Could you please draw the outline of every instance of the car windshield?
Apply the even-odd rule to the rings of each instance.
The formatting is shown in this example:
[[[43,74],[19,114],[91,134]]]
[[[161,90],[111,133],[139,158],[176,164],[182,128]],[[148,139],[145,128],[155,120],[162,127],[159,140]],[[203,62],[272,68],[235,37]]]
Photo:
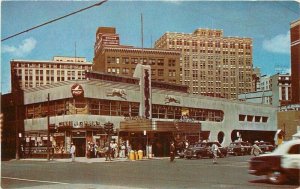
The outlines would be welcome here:
[[[290,148],[291,144],[298,143],[300,143],[300,140],[293,140],[295,141],[291,140],[293,141],[289,141],[279,145],[273,152],[272,154],[277,155],[283,155],[287,153],[287,152]]]

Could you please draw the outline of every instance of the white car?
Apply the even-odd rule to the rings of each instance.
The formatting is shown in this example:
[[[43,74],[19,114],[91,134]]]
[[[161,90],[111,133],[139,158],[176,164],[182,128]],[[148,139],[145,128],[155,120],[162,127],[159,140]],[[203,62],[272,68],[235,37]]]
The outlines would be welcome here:
[[[300,139],[292,140],[279,145],[277,149],[270,153],[251,158],[249,162],[249,174],[257,175],[258,176],[262,175],[266,175],[270,183],[277,184],[281,184],[289,180],[295,180],[300,181]]]

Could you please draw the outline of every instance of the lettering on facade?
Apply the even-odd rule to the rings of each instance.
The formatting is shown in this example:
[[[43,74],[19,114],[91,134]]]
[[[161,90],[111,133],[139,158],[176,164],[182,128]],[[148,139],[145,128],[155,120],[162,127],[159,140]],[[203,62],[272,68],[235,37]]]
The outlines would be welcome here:
[[[126,121],[133,120],[148,120],[144,117],[140,116],[135,116],[131,117],[124,117],[125,122]]]
[[[59,122],[58,128],[59,127],[67,127],[80,128],[95,127],[99,127],[101,126],[99,121],[68,121],[64,122]]]
[[[172,102],[180,104],[180,100],[172,95],[166,95],[165,98],[165,104],[168,104]]]
[[[125,100],[127,100],[127,94],[125,89],[111,89],[113,90],[109,92],[108,91],[107,96],[117,97],[121,98]]]
[[[145,101],[144,99],[145,107],[145,112],[144,116],[148,119],[150,116],[150,81],[151,83],[150,78],[149,70],[145,69],[144,72],[144,95]]]

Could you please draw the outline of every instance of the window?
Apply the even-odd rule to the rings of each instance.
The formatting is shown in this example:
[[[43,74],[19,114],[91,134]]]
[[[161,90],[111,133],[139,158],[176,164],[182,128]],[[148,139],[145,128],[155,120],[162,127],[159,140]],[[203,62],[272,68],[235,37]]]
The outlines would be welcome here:
[[[251,115],[247,115],[247,120],[248,122],[252,122],[253,121],[253,117],[255,117]]]
[[[162,59],[158,59],[157,61],[157,65],[162,66],[164,65],[164,60]]]
[[[255,122],[260,122],[261,118],[261,116],[255,116]]]
[[[164,74],[164,70],[162,69],[158,69],[158,76],[163,76]]]
[[[293,145],[288,152],[288,154],[300,154],[300,144],[295,144],[297,145]]]
[[[262,117],[262,122],[267,122],[268,121],[268,117]]]
[[[241,115],[240,113],[239,117],[239,121],[245,121],[246,115]]]

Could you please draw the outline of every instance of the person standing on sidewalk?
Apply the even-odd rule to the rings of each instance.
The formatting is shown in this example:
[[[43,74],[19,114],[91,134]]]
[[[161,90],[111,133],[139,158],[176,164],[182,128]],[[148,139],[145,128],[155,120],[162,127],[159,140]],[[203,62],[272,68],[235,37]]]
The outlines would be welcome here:
[[[71,147],[70,154],[71,152],[72,162],[76,161],[75,160],[75,156],[76,148],[74,144],[72,143],[71,142]]]
[[[170,161],[173,162],[175,158],[175,147],[174,142],[171,142],[170,149]]]

